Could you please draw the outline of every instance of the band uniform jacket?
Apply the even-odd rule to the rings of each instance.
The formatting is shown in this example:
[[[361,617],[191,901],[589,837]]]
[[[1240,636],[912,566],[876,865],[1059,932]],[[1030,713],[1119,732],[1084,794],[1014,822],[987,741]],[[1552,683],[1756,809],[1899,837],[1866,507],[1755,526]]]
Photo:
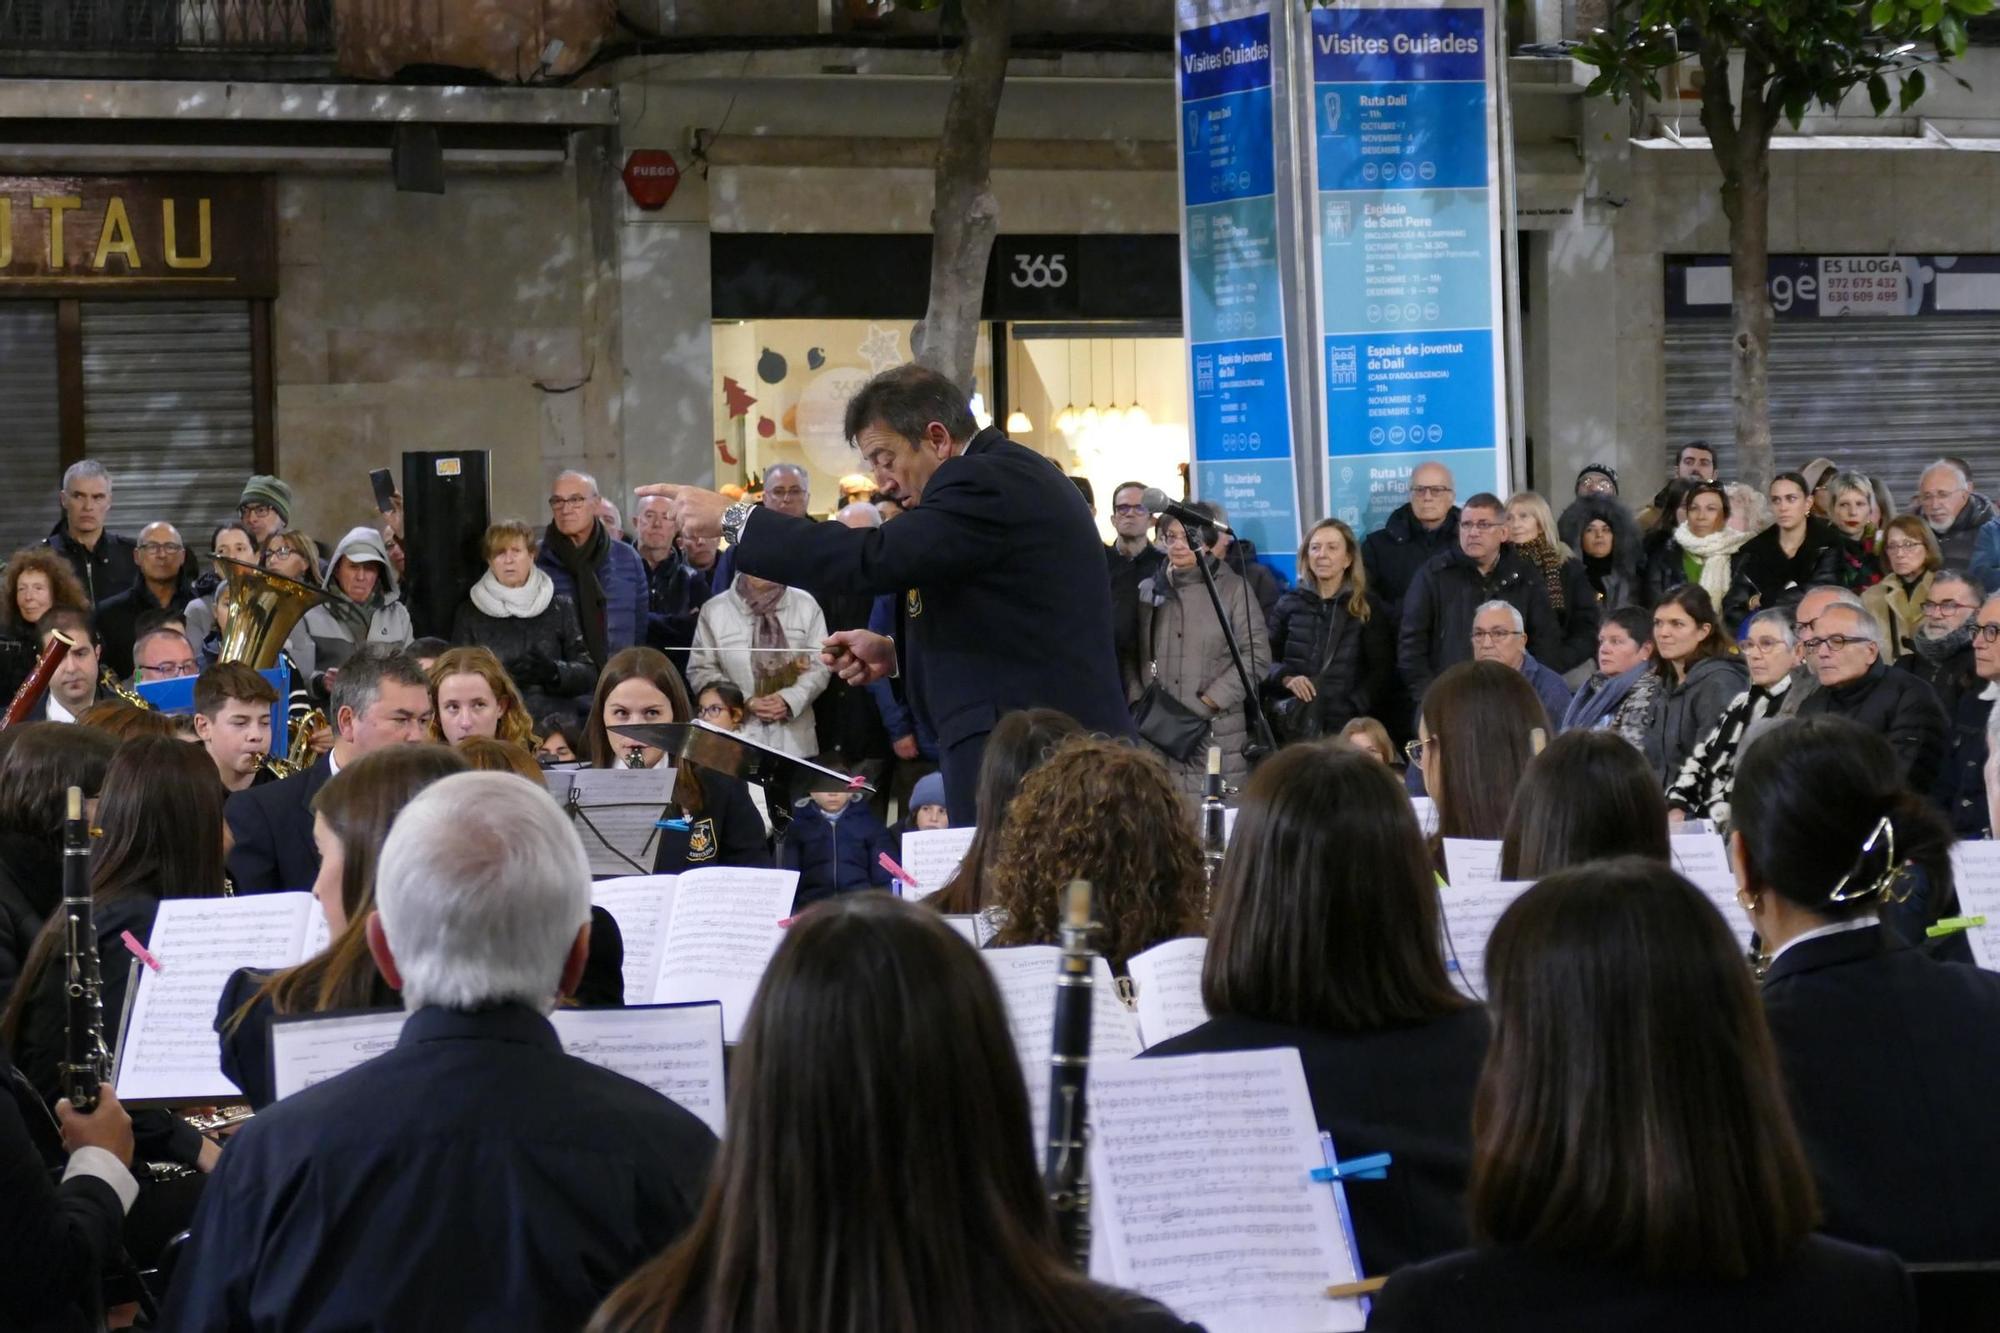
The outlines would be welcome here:
[[[974,787],[986,737],[1003,714],[1032,706],[1060,709],[1089,730],[1125,737],[1133,732],[1113,649],[1111,600],[1102,543],[1081,493],[1048,459],[988,428],[938,467],[915,506],[894,522],[863,531],[757,509],[748,518],[736,559],[736,569],[820,594],[893,593],[902,599],[902,676],[914,707],[936,730],[952,821],[969,825],[975,821]]]
[[[331,1330],[577,1329],[615,1286],[685,1230],[699,1201],[715,1149],[714,1135],[688,1111],[632,1080],[565,1054],[547,1018],[519,1005],[470,1012],[423,1007],[410,1015],[394,1050],[269,1107],[237,1133],[208,1183],[167,1301],[166,1328],[327,1333]]]
[[[765,825],[744,781],[711,771],[699,773],[704,799],[703,811],[688,813],[685,828],[660,827],[653,867],[654,874],[674,874],[711,865],[771,869],[773,860]]]
[[[1909,1263],[2000,1259],[2000,1138],[1993,1133],[1994,1108],[2000,1107],[2000,975],[1959,963],[1937,962],[1880,929],[1864,929],[1799,942],[1774,958],[1763,984],[1765,1007],[1797,1125],[1818,1185],[1827,1234],[1892,1249]]]
[[[56,1184],[29,1127],[28,1116],[47,1117],[44,1108],[23,1101],[11,1068],[0,1067],[0,1200],[6,1201],[0,1208],[0,1326],[16,1333],[77,1333],[103,1324],[86,1313],[98,1307],[101,1276],[120,1252],[125,1213],[113,1186],[95,1175],[79,1174]]]
[[[323,755],[305,770],[282,780],[233,793],[225,802],[224,815],[234,841],[226,865],[234,891],[239,894],[309,890],[318,875],[320,858],[314,838],[312,800],[332,776],[330,757]]]

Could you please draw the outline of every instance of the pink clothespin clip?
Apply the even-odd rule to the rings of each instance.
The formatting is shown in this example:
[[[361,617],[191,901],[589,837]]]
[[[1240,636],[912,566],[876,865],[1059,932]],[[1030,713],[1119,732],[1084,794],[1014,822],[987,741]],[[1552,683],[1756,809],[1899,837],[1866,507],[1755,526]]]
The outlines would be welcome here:
[[[914,889],[920,887],[917,881],[885,851],[879,855],[879,864],[892,875],[894,879]]]
[[[867,787],[866,775],[856,774],[848,780],[847,788],[850,792],[862,790]]]
[[[122,941],[125,946],[142,964],[156,973],[164,971],[162,963],[140,943],[129,930],[122,933]]]

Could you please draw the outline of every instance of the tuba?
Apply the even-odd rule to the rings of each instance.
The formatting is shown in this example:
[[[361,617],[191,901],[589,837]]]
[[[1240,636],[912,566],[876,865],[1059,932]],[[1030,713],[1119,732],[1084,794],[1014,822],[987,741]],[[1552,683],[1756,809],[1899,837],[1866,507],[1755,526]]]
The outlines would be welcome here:
[[[216,563],[228,569],[228,581],[215,594],[218,611],[226,607],[225,624],[216,661],[242,663],[260,671],[275,666],[287,637],[311,607],[331,599],[329,594],[304,583],[271,573],[257,566],[217,556]]]

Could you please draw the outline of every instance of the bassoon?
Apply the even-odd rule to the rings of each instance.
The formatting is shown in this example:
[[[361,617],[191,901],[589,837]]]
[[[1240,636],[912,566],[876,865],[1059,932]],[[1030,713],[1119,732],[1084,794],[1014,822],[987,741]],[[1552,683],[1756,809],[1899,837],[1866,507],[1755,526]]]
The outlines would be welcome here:
[[[0,720],[0,729],[13,726],[26,719],[46,691],[55,672],[74,645],[60,630],[50,632],[49,641],[42,651],[32,671],[16,692],[7,709],[4,720]]]

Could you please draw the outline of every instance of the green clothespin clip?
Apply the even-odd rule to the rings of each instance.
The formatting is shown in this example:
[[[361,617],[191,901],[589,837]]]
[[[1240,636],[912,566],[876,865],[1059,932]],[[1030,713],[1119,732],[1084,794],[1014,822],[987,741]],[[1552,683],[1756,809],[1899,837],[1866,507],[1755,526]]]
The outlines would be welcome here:
[[[1942,919],[1927,929],[1927,938],[1937,938],[1985,926],[1988,921],[1984,915],[1977,916],[1965,916]]]

